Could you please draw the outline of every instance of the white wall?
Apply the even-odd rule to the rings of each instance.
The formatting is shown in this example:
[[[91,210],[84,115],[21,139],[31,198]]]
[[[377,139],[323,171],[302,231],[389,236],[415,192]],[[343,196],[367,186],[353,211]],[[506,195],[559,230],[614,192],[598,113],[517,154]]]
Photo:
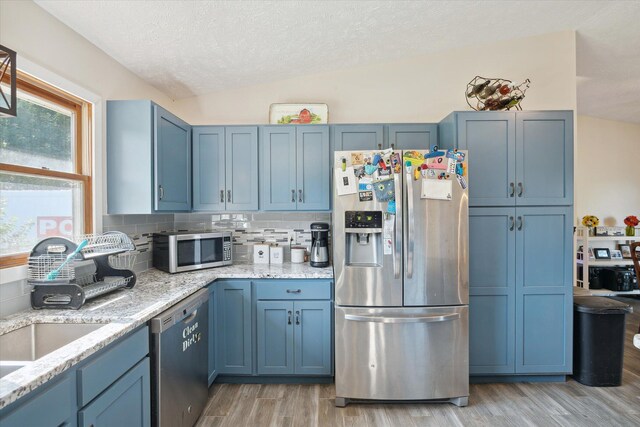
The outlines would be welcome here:
[[[390,62],[374,64],[247,87],[208,94],[176,101],[173,111],[192,124],[229,124],[268,123],[269,104],[288,102],[319,102],[328,104],[330,123],[387,122],[437,122],[453,110],[469,110],[464,94],[467,82],[477,75],[506,78],[518,82],[530,77],[532,84],[522,105],[526,109],[576,109],[576,74],[575,35],[573,31],[562,32],[462,49]]]
[[[579,151],[575,161],[576,175],[576,201],[575,214],[578,219],[587,214],[598,216],[602,225],[613,226],[624,226],[623,219],[629,215],[640,216],[640,188],[638,179],[640,170],[640,125],[579,115],[577,125]]]

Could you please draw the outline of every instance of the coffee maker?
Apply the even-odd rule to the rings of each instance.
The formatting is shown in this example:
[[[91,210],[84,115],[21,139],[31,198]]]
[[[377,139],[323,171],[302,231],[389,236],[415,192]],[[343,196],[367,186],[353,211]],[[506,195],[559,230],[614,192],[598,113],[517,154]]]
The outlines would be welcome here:
[[[329,261],[328,238],[329,228],[329,224],[325,223],[312,223],[310,227],[311,228],[312,242],[311,246],[310,265],[313,267],[329,267]]]

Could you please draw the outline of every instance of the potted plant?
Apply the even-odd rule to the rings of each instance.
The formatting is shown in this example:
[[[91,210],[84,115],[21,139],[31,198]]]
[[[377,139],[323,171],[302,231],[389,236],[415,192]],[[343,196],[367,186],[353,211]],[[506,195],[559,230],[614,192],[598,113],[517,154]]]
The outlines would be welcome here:
[[[599,221],[598,217],[591,215],[587,215],[582,218],[582,225],[589,228],[589,235],[592,236],[593,234],[593,228],[598,226],[599,225]]]
[[[635,236],[635,228],[640,222],[640,221],[637,216],[632,215],[625,217],[624,222],[626,226],[625,232],[626,236]]]

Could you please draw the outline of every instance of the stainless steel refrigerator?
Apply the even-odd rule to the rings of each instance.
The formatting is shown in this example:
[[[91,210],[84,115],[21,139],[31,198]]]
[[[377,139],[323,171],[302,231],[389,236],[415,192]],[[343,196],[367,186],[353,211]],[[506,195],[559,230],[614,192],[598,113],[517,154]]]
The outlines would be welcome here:
[[[363,173],[359,162],[375,156],[376,152],[335,152],[333,228],[333,261],[335,272],[335,358],[336,406],[344,406],[352,399],[377,400],[429,400],[448,401],[459,406],[467,406],[469,393],[468,342],[468,201],[466,167],[467,153],[463,151],[464,161],[457,164],[459,176],[451,170],[422,169],[418,163],[409,168],[403,164],[385,180],[389,193],[393,187],[396,214],[383,197],[367,192],[369,180],[375,187],[377,172],[370,176]],[[438,156],[424,162],[449,162],[447,156]],[[442,182],[423,184],[423,180],[451,181],[449,186]],[[441,200],[442,188],[451,192]],[[348,182],[352,173],[356,182]]]

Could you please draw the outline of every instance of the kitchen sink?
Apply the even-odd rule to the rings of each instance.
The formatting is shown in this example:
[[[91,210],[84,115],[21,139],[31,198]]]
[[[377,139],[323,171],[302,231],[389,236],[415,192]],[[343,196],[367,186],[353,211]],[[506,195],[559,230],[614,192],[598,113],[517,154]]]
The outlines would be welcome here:
[[[103,324],[37,323],[36,323],[0,335],[0,378],[74,341],[106,325]]]

